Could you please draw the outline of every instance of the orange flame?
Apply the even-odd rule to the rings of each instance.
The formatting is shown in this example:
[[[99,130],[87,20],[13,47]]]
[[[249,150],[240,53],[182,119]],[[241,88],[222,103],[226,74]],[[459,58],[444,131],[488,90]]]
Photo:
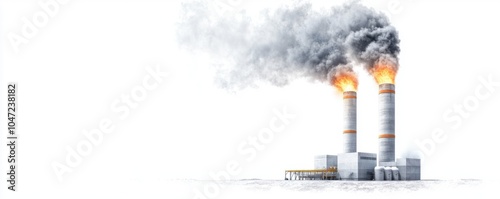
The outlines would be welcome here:
[[[395,67],[385,64],[378,64],[376,65],[375,65],[371,72],[373,76],[378,84],[390,83],[393,84],[395,83],[395,79],[396,73],[397,72]]]
[[[356,74],[353,72],[347,72],[343,71],[343,72],[336,73],[332,80],[332,84],[341,92],[351,91],[355,91],[357,90],[358,82]]]

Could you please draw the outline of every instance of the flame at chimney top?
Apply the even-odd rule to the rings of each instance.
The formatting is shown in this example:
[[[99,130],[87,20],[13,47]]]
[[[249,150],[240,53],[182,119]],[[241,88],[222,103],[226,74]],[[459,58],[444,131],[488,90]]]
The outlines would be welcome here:
[[[395,84],[395,79],[397,71],[397,69],[396,67],[389,64],[378,63],[370,71],[373,76],[378,84],[384,84],[388,83],[391,84]]]
[[[344,70],[340,70],[333,76],[332,80],[332,84],[336,87],[339,92],[355,91],[357,90],[358,82],[357,75],[352,71]]]

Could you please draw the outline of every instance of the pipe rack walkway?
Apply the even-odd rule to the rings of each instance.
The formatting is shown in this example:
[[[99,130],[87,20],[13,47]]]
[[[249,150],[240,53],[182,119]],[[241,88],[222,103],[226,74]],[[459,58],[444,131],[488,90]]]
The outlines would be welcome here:
[[[333,167],[335,168],[324,169],[304,170],[285,170],[285,180],[333,180],[337,179],[337,168]]]

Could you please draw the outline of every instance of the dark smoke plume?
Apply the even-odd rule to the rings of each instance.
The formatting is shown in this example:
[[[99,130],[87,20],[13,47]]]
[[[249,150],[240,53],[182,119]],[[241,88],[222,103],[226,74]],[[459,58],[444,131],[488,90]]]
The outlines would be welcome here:
[[[189,49],[207,52],[225,62],[218,69],[217,79],[223,86],[232,87],[244,87],[251,86],[260,81],[268,82],[279,86],[288,84],[292,80],[298,78],[307,78],[315,81],[330,82],[335,75],[337,66],[354,65],[362,65],[370,72],[374,65],[379,62],[389,63],[393,67],[398,68],[399,39],[397,31],[390,24],[387,17],[381,13],[366,7],[355,1],[324,11],[313,11],[310,4],[304,4],[263,12],[259,18],[251,18],[243,11],[227,12],[214,10],[210,3],[205,1],[197,1],[183,5],[183,15],[179,24],[178,35],[181,45]]]

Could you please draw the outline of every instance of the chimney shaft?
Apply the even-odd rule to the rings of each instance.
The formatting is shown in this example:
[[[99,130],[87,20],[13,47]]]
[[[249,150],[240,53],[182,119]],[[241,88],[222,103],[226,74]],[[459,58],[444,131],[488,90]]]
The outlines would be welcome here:
[[[383,162],[395,162],[395,84],[379,84],[379,121],[379,144],[378,163]]]
[[[356,130],[357,116],[357,93],[354,91],[347,91],[343,93],[344,109],[344,128],[343,132],[344,142],[343,147],[345,153],[351,153],[357,151],[357,145],[356,140],[357,134]]]

